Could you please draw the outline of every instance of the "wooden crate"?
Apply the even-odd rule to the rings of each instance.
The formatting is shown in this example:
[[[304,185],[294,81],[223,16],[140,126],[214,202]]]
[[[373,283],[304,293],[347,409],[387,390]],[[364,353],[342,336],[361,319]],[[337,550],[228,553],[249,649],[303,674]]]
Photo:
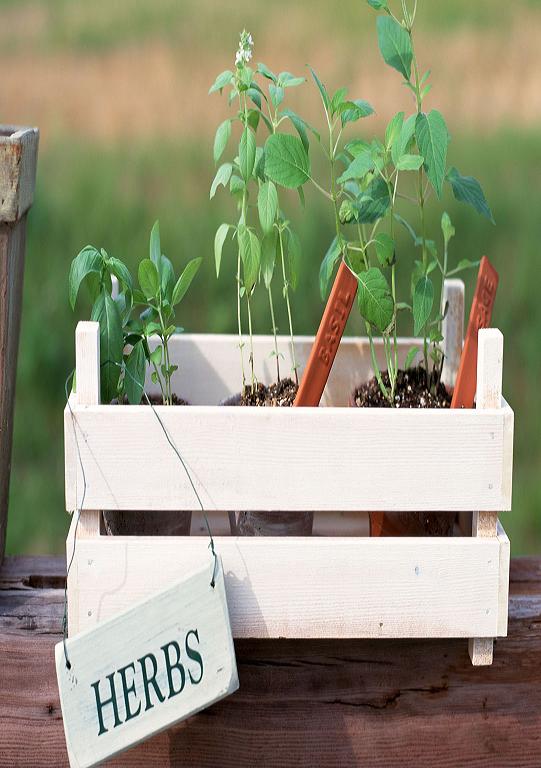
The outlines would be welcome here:
[[[180,366],[180,393],[192,407],[156,407],[157,413],[182,456],[217,534],[226,533],[228,510],[317,510],[314,537],[239,538],[216,534],[216,548],[222,554],[234,637],[362,638],[469,637],[473,663],[491,663],[493,638],[506,635],[510,543],[498,522],[498,512],[511,508],[513,411],[501,397],[502,335],[491,329],[480,333],[477,409],[451,411],[344,408],[355,385],[372,376],[368,340],[355,338],[342,341],[320,408],[284,409],[211,406],[239,390],[238,340],[235,336],[181,335],[172,339],[172,360]],[[73,558],[68,580],[69,634],[86,629],[178,578],[209,556],[208,537],[109,537],[101,534],[99,510],[195,510],[197,506],[193,491],[152,410],[147,406],[99,405],[99,341],[96,323],[79,323],[76,334],[77,393],[73,393],[65,413],[66,507],[75,512],[67,542],[68,563]],[[356,522],[373,510],[458,511],[474,532],[447,538],[370,538]],[[258,380],[273,380],[272,338],[254,338]],[[295,348],[303,371],[313,339],[298,337]],[[288,338],[279,338],[285,372],[290,366]],[[401,362],[415,340],[400,340]],[[331,530],[334,517],[338,536],[316,535]],[[204,533],[195,518],[191,532]],[[377,353],[382,363],[383,349],[377,342]]]

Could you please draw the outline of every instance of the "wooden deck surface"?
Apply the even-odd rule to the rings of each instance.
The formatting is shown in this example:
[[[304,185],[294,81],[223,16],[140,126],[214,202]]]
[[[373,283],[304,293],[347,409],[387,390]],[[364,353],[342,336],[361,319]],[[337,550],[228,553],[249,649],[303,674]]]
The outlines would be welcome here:
[[[474,767],[541,766],[541,559],[523,558],[511,561],[509,637],[497,641],[492,667],[471,667],[465,640],[429,641],[238,641],[236,645],[241,689],[230,698],[110,762],[110,766],[241,768],[384,766]],[[62,557],[7,558],[0,570],[0,766],[38,768],[68,766],[54,668],[53,646],[60,639],[65,563]]]

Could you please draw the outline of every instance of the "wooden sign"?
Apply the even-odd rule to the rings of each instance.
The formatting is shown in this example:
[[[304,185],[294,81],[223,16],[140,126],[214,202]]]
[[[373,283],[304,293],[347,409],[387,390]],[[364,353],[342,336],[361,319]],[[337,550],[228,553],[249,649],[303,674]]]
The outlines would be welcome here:
[[[307,364],[293,406],[318,406],[333,364],[357,290],[358,284],[357,279],[346,264],[342,261],[337,272]]]
[[[482,328],[486,328],[490,325],[495,297],[499,279],[498,274],[486,256],[483,256],[480,264],[475,292],[470,313],[469,320],[451,405],[452,408],[472,408],[476,390],[477,374],[478,331]]]
[[[84,768],[96,765],[201,710],[238,689],[238,678],[221,562],[218,557],[214,588],[211,584],[214,561],[177,584],[96,627],[66,641],[68,667],[62,642],[55,646],[56,667],[69,760],[72,768]]]

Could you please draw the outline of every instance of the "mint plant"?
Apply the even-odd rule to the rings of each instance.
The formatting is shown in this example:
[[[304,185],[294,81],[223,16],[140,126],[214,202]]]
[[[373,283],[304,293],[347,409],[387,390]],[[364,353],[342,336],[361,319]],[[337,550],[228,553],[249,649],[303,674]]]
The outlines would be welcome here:
[[[153,367],[152,381],[159,384],[164,404],[173,404],[171,377],[178,367],[171,364],[168,343],[173,333],[183,331],[174,325],[175,307],[182,300],[201,264],[202,258],[191,259],[176,281],[173,265],[161,251],[159,225],[156,221],[152,230],[150,240],[150,258],[142,260],[138,268],[139,288],[134,288],[130,271],[122,261],[91,245],[86,245],[72,262],[69,277],[69,298],[72,309],[74,309],[82,282],[86,284],[93,302],[91,318],[100,324],[101,392],[105,403],[117,398],[122,401],[125,395],[131,404],[139,404],[143,393],[146,365]],[[112,276],[117,278],[120,289],[117,296],[112,296]],[[149,338],[156,334],[161,342],[150,352]],[[145,307],[139,316],[134,316],[136,307]]]
[[[264,148],[265,175],[278,186],[301,189],[309,181],[330,201],[335,225],[335,236],[321,264],[320,287],[324,298],[337,263],[342,259],[358,278],[358,307],[369,339],[374,372],[384,397],[393,405],[398,373],[397,319],[400,312],[412,314],[415,335],[422,335],[422,349],[427,385],[434,389],[439,381],[443,360],[440,346],[442,321],[447,308],[434,305],[435,283],[438,277],[441,297],[445,278],[479,264],[464,258],[451,270],[448,263],[448,244],[454,232],[448,215],[442,218],[444,243],[442,260],[435,241],[429,238],[426,226],[426,205],[433,193],[440,200],[445,184],[450,187],[456,199],[469,204],[478,212],[493,221],[492,214],[477,179],[461,175],[456,168],[446,166],[449,135],[444,118],[438,110],[424,111],[423,103],[431,88],[428,69],[421,76],[414,46],[413,28],[417,11],[417,1],[410,11],[405,0],[401,2],[402,19],[397,17],[386,0],[367,0],[370,6],[385,13],[377,18],[378,45],[385,62],[400,73],[414,100],[414,112],[408,116],[401,110],[387,124],[384,139],[353,138],[344,143],[345,131],[374,112],[372,106],[362,99],[349,99],[346,88],[339,88],[332,96],[315,72],[311,72],[322,102],[326,125],[323,137],[311,128],[329,165],[329,184],[321,184],[313,177],[308,146],[300,130],[299,137],[282,134],[269,136]],[[420,250],[420,257],[409,263],[397,251],[396,225],[404,226],[413,239],[413,247]],[[409,301],[400,301],[396,291],[398,267],[410,270],[411,296]],[[377,363],[373,338],[376,332],[382,335],[388,376],[386,384]],[[407,355],[406,368],[413,362],[418,350],[414,346]],[[418,219],[419,235],[411,223],[412,215]],[[296,116],[305,134],[308,125]]]
[[[224,244],[229,234],[237,241],[237,320],[242,377],[242,390],[246,385],[243,349],[242,299],[245,299],[250,349],[249,360],[252,392],[257,386],[254,369],[251,301],[257,286],[262,279],[268,298],[278,381],[280,380],[280,370],[275,309],[272,287],[277,260],[280,266],[281,290],[287,309],[293,368],[296,380],[297,374],[290,290],[296,289],[300,256],[300,242],[281,208],[279,192],[266,166],[273,158],[257,143],[259,126],[264,126],[271,139],[279,135],[288,142],[293,136],[279,133],[280,126],[288,122],[294,126],[301,137],[304,147],[308,148],[307,124],[292,110],[282,106],[287,89],[301,85],[306,79],[284,71],[276,76],[266,65],[259,63],[255,71],[248,65],[252,58],[253,40],[250,34],[243,30],[235,60],[235,70],[222,71],[208,93],[221,92],[229,88],[228,103],[237,105],[237,115],[224,121],[217,129],[214,144],[214,161],[219,162],[230,140],[233,126],[238,123],[240,130],[237,154],[233,159],[220,165],[211,186],[210,194],[211,200],[220,185],[227,188],[237,204],[239,215],[237,223],[222,223],[216,232],[214,248],[217,277],[220,272]]]

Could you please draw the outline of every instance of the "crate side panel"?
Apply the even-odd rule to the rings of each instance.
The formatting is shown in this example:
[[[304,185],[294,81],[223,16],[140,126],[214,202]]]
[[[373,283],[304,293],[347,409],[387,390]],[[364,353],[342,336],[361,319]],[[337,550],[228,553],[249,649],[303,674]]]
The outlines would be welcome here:
[[[215,538],[216,548],[222,557],[233,632],[236,637],[367,638],[497,636],[498,623],[499,541],[462,538],[440,539],[412,539],[270,538]],[[160,590],[209,559],[208,541],[201,537],[169,538],[106,537],[78,542],[78,624],[81,631],[126,609],[129,605]]]
[[[157,419],[157,414],[180,452],[206,509],[229,510],[343,510],[410,510],[508,510],[508,498],[503,489],[505,409],[455,411],[322,408],[285,409],[221,407],[155,408],[156,414],[147,406],[78,406],[74,408],[77,439],[87,487],[72,440],[66,440],[67,477],[76,472],[77,503],[86,509],[129,510],[191,510],[198,507],[193,490]]]

